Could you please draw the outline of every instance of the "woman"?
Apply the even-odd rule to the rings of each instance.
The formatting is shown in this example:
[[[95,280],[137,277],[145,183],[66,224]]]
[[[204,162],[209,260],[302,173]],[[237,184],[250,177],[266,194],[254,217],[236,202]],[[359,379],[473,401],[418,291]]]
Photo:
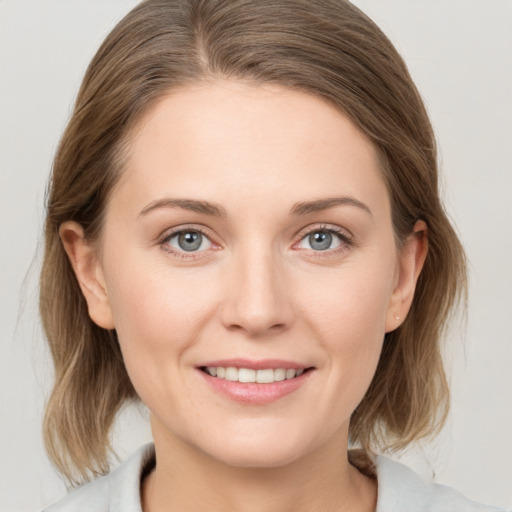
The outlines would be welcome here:
[[[113,473],[81,488],[50,510],[319,510],[493,510],[470,502],[447,488],[427,485],[402,466],[372,454],[384,448],[402,448],[438,430],[446,415],[449,399],[438,345],[445,322],[465,286],[464,253],[438,199],[435,142],[425,109],[400,57],[379,29],[351,4],[338,1],[152,1],[142,2],[114,29],[91,62],[55,159],[48,201],[45,259],[41,279],[41,314],[56,368],[56,381],[46,414],[45,431],[48,450],[57,468],[73,483],[107,472],[108,434],[117,411],[128,400],[140,399],[150,410],[154,445],[142,449]]]

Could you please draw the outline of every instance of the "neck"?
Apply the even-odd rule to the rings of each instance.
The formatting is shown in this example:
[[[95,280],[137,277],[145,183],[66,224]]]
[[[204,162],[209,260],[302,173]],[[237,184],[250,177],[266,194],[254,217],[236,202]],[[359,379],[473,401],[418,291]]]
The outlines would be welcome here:
[[[162,442],[155,436],[156,462],[155,470],[144,480],[142,488],[142,503],[144,512],[169,512],[177,510],[185,512],[199,510],[252,512],[264,510],[268,512],[311,512],[315,511],[330,512],[373,512],[376,506],[377,486],[375,481],[363,475],[347,461],[347,439],[339,436],[307,455],[284,466],[267,468],[250,468],[231,466],[213,458],[180,440]]]

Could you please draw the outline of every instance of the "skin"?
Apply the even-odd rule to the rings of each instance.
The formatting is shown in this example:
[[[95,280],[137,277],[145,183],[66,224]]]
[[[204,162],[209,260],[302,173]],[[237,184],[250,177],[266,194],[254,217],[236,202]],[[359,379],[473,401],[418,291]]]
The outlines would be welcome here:
[[[145,115],[135,131],[126,170],[111,196],[99,244],[88,244],[76,222],[63,223],[60,234],[88,303],[91,319],[104,328],[116,328],[127,370],[140,398],[149,407],[157,460],[156,470],[142,484],[143,511],[187,510],[250,511],[366,511],[375,510],[377,485],[350,465],[346,457],[350,416],[364,395],[375,372],[385,333],[395,329],[407,314],[427,249],[425,224],[419,221],[402,249],[397,251],[393,234],[389,199],[372,144],[346,117],[319,98],[276,86],[255,86],[237,82],[217,81],[171,92]],[[206,361],[231,358],[290,360],[313,368],[299,390],[263,406],[241,403],[215,392],[196,367]],[[169,234],[174,229],[201,229],[205,235],[200,250],[185,252]],[[221,217],[169,204],[168,198],[207,201],[224,211]],[[312,247],[308,233],[335,229],[330,247],[322,251]],[[344,197],[345,202],[296,214],[298,203]]]

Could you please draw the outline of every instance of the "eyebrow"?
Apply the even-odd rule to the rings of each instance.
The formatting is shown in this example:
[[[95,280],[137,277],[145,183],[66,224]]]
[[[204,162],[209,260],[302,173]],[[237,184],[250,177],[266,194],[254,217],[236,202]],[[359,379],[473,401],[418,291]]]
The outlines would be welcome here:
[[[164,198],[165,199],[156,200],[150,203],[140,211],[139,217],[144,216],[154,210],[162,208],[177,207],[206,215],[218,217],[226,217],[226,212],[224,208],[209,202],[200,200],[186,199]]]
[[[363,210],[373,216],[372,212],[368,206],[362,202],[350,196],[345,196],[343,197],[335,197],[297,203],[291,209],[290,215],[307,215],[307,214],[328,209],[337,206],[345,205],[354,206]]]
[[[222,206],[211,203],[207,201],[190,199],[168,198],[164,198],[152,202],[142,209],[138,216],[141,217],[157,209],[166,208],[172,208],[176,207],[202,214],[217,217],[227,217],[226,211]],[[337,206],[347,205],[357,207],[367,212],[372,215],[370,208],[362,202],[352,197],[346,196],[342,197],[335,197],[296,203],[294,205],[290,211],[290,215],[300,216],[328,209]]]

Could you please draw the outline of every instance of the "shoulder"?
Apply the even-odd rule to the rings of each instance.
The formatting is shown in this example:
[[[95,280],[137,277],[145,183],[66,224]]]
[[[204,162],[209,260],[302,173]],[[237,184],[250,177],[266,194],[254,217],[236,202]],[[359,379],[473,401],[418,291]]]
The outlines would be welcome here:
[[[89,512],[141,512],[140,495],[140,481],[142,473],[147,465],[154,457],[154,448],[151,443],[142,447],[116,469],[107,475],[99,478],[73,491],[62,500],[42,512],[70,512],[87,510]]]
[[[376,460],[376,467],[378,486],[378,500],[376,512],[409,512],[413,510],[417,512],[452,512],[456,511],[473,512],[506,512],[504,509],[483,505],[470,500],[452,488],[442,485],[425,481],[413,471],[404,465],[382,456],[378,456]]]

